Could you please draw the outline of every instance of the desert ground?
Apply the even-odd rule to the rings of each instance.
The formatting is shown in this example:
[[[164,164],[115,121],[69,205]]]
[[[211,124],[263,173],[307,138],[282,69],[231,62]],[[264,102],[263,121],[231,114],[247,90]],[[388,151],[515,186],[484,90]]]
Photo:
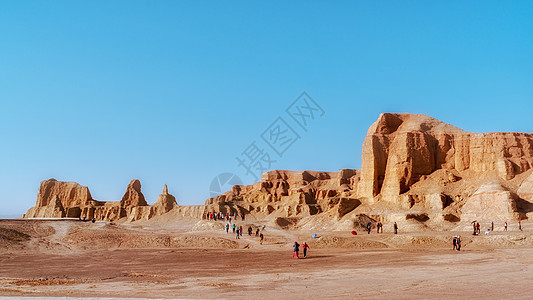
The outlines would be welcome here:
[[[397,235],[360,232],[356,235],[341,231],[319,232],[317,238],[311,238],[312,232],[290,231],[267,227],[263,230],[265,240],[262,246],[258,238],[245,233],[241,239],[235,239],[235,235],[224,231],[222,222],[190,220],[163,226],[152,223],[114,224],[107,222],[82,222],[75,220],[0,220],[0,297],[85,297],[178,298],[182,299],[213,298],[235,299],[250,298],[274,299],[335,298],[391,299],[420,298],[493,298],[530,299],[533,292],[532,238],[529,223],[523,224],[524,232],[512,227],[509,232],[496,231],[488,235],[472,236],[470,232],[401,232]],[[306,259],[292,259],[292,246],[293,241],[307,242],[311,248]],[[455,233],[463,236],[463,247],[460,252],[452,250],[451,238]],[[243,222],[243,227],[259,225]]]

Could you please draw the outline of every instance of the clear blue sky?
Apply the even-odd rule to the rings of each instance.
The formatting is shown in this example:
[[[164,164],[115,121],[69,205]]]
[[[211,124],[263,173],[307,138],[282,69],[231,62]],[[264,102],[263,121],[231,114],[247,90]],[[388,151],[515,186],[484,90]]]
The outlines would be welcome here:
[[[52,177],[88,186],[95,200],[120,200],[130,179],[140,178],[147,201],[154,203],[165,182],[180,204],[202,204],[209,195],[209,183],[221,172],[234,172],[247,184],[255,181],[237,166],[236,158],[279,116],[286,117],[285,109],[305,90],[325,111],[325,115],[313,121],[306,132],[299,131],[301,138],[272,165],[272,169],[336,171],[341,168],[360,168],[361,143],[368,127],[382,112],[406,112],[427,114],[470,131],[532,131],[533,65],[533,2],[526,1],[270,1],[18,1],[0,1],[0,215],[21,214],[34,205],[39,182]]]

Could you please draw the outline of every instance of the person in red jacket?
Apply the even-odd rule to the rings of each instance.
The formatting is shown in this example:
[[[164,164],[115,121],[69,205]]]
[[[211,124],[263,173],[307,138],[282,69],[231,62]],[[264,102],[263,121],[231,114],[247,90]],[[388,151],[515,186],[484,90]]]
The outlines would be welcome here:
[[[308,248],[309,249],[310,249],[309,245],[305,242],[304,242],[302,246],[303,250],[303,257],[306,258]]]

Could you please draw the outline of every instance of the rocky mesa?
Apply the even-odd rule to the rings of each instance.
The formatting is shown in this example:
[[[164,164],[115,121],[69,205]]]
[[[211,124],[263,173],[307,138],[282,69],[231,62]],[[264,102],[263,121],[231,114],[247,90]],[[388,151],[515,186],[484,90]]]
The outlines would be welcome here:
[[[334,172],[274,170],[264,173],[260,181],[246,186],[237,185],[222,195],[206,200],[205,205],[193,206],[180,206],[165,186],[157,202],[151,206],[145,201],[139,180],[131,181],[121,201],[103,202],[92,199],[88,188],[72,182],[62,182],[52,179],[41,182],[36,203],[23,217],[81,217],[127,221],[148,220],[164,214],[180,217],[199,218],[210,212],[247,214],[253,219],[266,221],[281,228],[342,230],[356,228],[370,221],[379,221],[390,227],[395,221],[403,228],[414,230],[427,228],[446,229],[467,226],[472,221],[509,221],[533,217],[533,133],[476,133],[468,132],[425,115],[384,113],[369,128],[362,147],[362,166],[361,170],[345,169]]]

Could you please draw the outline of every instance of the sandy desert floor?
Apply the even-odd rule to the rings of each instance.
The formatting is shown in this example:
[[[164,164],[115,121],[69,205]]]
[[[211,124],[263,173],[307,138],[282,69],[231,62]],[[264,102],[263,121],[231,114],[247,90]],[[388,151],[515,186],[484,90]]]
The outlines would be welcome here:
[[[209,223],[186,223],[174,226],[93,224],[66,220],[59,221],[1,220],[0,225],[0,297],[101,297],[267,299],[281,298],[292,299],[340,298],[387,299],[423,298],[428,299],[456,298],[493,299],[530,299],[533,292],[533,252],[531,232],[497,232],[492,235],[472,237],[468,232],[459,233],[464,236],[463,249],[459,252],[451,250],[450,236],[458,233],[442,232],[438,233],[362,234],[355,236],[342,232],[322,233],[318,239],[310,239],[310,233],[279,230],[267,227],[265,243],[260,245],[257,237],[245,235],[238,240]],[[312,246],[307,259],[292,259],[291,243],[307,241]]]

